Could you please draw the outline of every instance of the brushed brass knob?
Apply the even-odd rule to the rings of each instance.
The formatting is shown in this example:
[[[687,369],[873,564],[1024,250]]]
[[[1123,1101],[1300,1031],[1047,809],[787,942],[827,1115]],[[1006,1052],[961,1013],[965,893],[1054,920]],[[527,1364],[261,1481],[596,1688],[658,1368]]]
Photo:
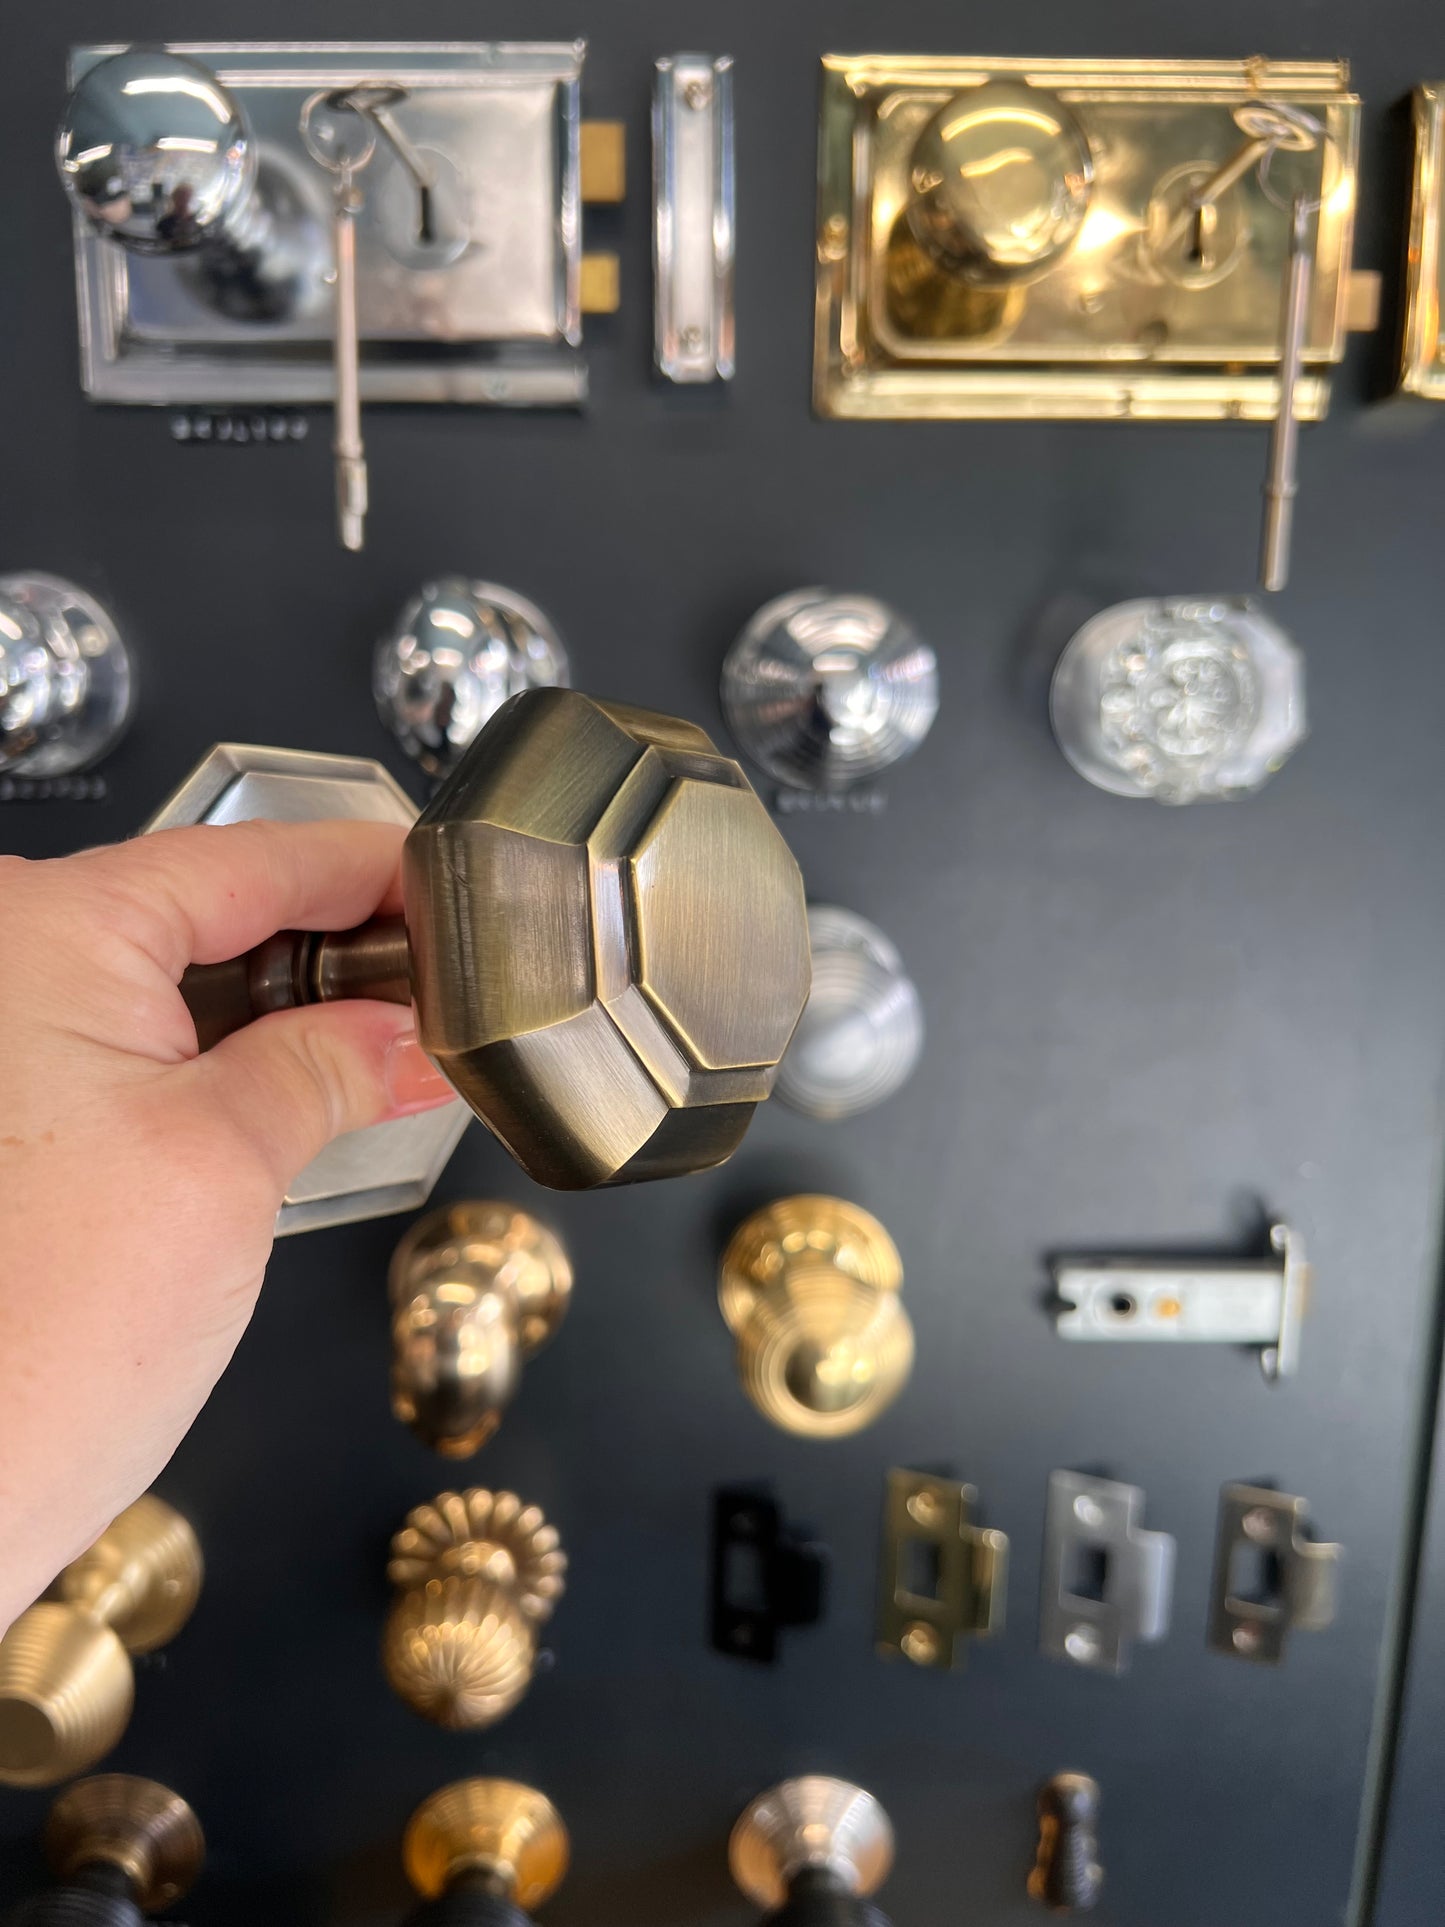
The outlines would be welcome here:
[[[388,1575],[397,1593],[383,1639],[383,1664],[392,1689],[417,1712],[445,1728],[472,1729],[490,1726],[510,1711],[528,1689],[535,1664],[538,1634],[565,1589],[566,1558],[557,1533],[537,1507],[524,1504],[515,1494],[474,1488],[463,1493],[447,1492],[412,1511],[392,1542]]]
[[[780,1428],[806,1436],[837,1437],[864,1429],[894,1400],[910,1374],[914,1349],[912,1326],[899,1300],[903,1273],[898,1251],[880,1222],[856,1205],[828,1196],[798,1195],[779,1200],[754,1213],[737,1228],[722,1258],[719,1288],[720,1310],[737,1340],[738,1369],[745,1391],[762,1413]]]
[[[0,1642],[0,1784],[35,1787],[53,1785],[88,1768],[113,1748],[128,1724],[135,1690],[130,1654],[148,1652],[166,1643],[188,1620],[199,1594],[204,1571],[199,1546],[185,1518],[149,1493],[122,1512],[93,1547],[60,1573],[56,1594],[24,1611]]]
[[[475,1778],[451,1784],[429,1797],[411,1817],[403,1843],[403,1861],[408,1881],[424,1899],[435,1900],[471,1885],[500,1896],[528,1914],[554,1893],[567,1872],[570,1850],[567,1830],[552,1803],[538,1790],[507,1779]],[[447,1918],[461,1918],[454,1909]]]
[[[99,1870],[112,1870],[122,1877],[128,1898],[141,1913],[155,1914],[171,1906],[190,1890],[204,1863],[205,1844],[201,1826],[187,1802],[163,1785],[129,1775],[109,1774],[81,1780],[66,1789],[53,1803],[43,1833],[46,1859],[62,1886],[83,1888],[95,1882]]]
[[[527,1213],[503,1202],[460,1202],[428,1214],[409,1229],[392,1255],[389,1278],[393,1315],[392,1410],[422,1441],[447,1458],[467,1458],[493,1435],[518,1386],[523,1361],[548,1341],[566,1312],[572,1284],[572,1268],[558,1239]]]
[[[876,1910],[850,1905],[869,1897],[883,1884],[893,1864],[894,1840],[890,1819],[877,1799],[859,1786],[828,1776],[814,1775],[787,1780],[752,1801],[737,1821],[729,1843],[729,1867],[735,1883],[752,1902],[773,1912],[798,1902],[797,1921],[827,1917],[844,1926],[887,1927]]]

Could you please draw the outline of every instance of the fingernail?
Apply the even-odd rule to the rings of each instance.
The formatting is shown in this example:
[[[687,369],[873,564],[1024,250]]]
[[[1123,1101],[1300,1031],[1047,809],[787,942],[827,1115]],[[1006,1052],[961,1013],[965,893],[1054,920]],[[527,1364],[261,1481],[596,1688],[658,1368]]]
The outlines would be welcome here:
[[[385,1064],[386,1085],[391,1103],[390,1116],[401,1116],[433,1108],[454,1098],[457,1092],[426,1055],[412,1031],[405,1031],[393,1039],[387,1050]]]

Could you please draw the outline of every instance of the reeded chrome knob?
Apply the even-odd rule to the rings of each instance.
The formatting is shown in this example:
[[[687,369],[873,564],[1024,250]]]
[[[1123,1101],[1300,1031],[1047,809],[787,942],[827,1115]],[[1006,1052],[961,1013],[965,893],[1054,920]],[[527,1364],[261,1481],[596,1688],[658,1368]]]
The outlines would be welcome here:
[[[1054,734],[1071,765],[1091,783],[1116,795],[1179,804],[1256,792],[1306,736],[1303,656],[1285,632],[1247,601],[1196,598],[1128,601],[1106,609],[1084,624],[1067,645],[1054,672],[1050,702]]]
[[[408,1880],[426,1902],[443,1902],[442,1907],[423,1906],[410,1917],[409,1927],[500,1927],[524,1919],[555,1892],[567,1870],[571,1851],[567,1831],[553,1804],[537,1789],[505,1779],[475,1778],[448,1785],[429,1797],[410,1819],[403,1842],[403,1860]],[[511,1905],[504,1914],[497,1906],[498,1896]]]
[[[99,760],[120,739],[130,717],[133,686],[131,662],[111,616],[87,592],[59,578],[28,572],[0,577],[0,772],[31,777],[69,775]]]
[[[752,759],[781,782],[806,789],[836,791],[873,776],[910,754],[925,737],[939,708],[935,653],[901,617],[876,598],[809,588],[777,598],[756,612],[728,653],[723,666],[721,696],[728,727]]]
[[[68,194],[97,229],[136,253],[165,254],[193,249],[217,234],[250,194],[256,171],[255,150],[240,105],[212,73],[195,61],[161,47],[137,46],[98,62],[81,77],[68,102],[57,137],[57,165]]]
[[[373,690],[379,713],[407,753],[433,776],[447,775],[477,734],[504,702],[522,690],[540,686],[567,686],[571,678],[567,653],[553,625],[537,606],[510,589],[449,575],[425,584],[406,604],[392,629],[377,644],[373,661]]]
[[[897,1091],[915,1068],[925,1035],[919,997],[895,947],[878,928],[857,914],[834,906],[814,905],[808,911],[813,981],[803,1016],[780,1066],[774,1093],[793,1109],[823,1120],[841,1119],[872,1107]]]
[[[994,79],[953,97],[940,108],[918,137],[911,160],[912,199],[907,210],[910,229],[920,246],[946,271],[976,285],[999,286],[1033,280],[1044,273],[1073,245],[1090,205],[1094,174],[1087,136],[1074,113],[1055,95],[1022,81]]]
[[[806,1896],[826,1894],[835,1900],[833,1908],[800,1908],[798,1919],[831,1918],[837,1921],[880,1919],[873,1910],[855,1910],[835,1902],[868,1898],[882,1885],[893,1865],[894,1837],[888,1815],[872,1793],[840,1779],[817,1775],[786,1780],[753,1800],[736,1822],[729,1844],[729,1868],[735,1883],[748,1899],[772,1913]]]

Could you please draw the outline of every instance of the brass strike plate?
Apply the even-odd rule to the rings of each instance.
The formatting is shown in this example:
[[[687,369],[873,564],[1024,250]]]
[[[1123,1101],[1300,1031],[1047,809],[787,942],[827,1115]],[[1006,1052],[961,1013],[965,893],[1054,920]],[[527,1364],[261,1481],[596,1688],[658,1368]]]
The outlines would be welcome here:
[[[877,1634],[878,1651],[884,1656],[901,1655],[920,1668],[951,1670],[961,1662],[964,1639],[996,1633],[1003,1625],[1007,1578],[1008,1539],[1002,1532],[977,1526],[972,1517],[978,1499],[974,1487],[910,1469],[893,1469],[888,1476]]]
[[[1442,264],[1442,219],[1445,215],[1445,80],[1419,86],[1413,100],[1416,148],[1408,248],[1404,345],[1400,387],[1406,392],[1433,400],[1445,400],[1445,345],[1441,324]]]
[[[820,124],[814,397],[819,413],[841,418],[1019,418],[1272,419],[1278,408],[1283,273],[1289,238],[1288,202],[1297,194],[1321,203],[1311,226],[1315,272],[1296,409],[1301,419],[1318,419],[1328,409],[1328,366],[1339,361],[1353,317],[1351,263],[1360,111],[1343,62],[1047,61],[870,55],[824,57]],[[1082,225],[1056,261],[1035,278],[986,285],[951,274],[918,244],[907,215],[920,181],[914,153],[921,133],[950,100],[990,81],[1026,82],[1066,104],[1086,137],[1093,177]],[[1216,202],[1203,243],[1189,221],[1189,195],[1242,146],[1233,110],[1268,100],[1318,120],[1324,135],[1310,151],[1278,153],[1267,184],[1285,205],[1275,205],[1253,167]]]

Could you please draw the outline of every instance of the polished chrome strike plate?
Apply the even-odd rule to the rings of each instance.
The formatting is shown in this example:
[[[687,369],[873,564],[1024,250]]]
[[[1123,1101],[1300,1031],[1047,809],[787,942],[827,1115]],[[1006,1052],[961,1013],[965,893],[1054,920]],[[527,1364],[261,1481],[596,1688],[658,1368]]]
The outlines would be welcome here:
[[[986,1636],[1002,1629],[1007,1585],[1008,1538],[1002,1532],[978,1526],[971,1517],[978,1498],[974,1487],[916,1471],[895,1468],[888,1476],[877,1634],[878,1651],[887,1657],[899,1653],[919,1667],[949,1670],[962,1662],[963,1642],[968,1636]]]
[[[1258,1663],[1281,1662],[1290,1630],[1320,1630],[1332,1624],[1336,1610],[1337,1571],[1342,1549],[1338,1544],[1316,1542],[1307,1536],[1307,1501],[1269,1488],[1228,1483],[1221,1494],[1208,1630],[1209,1647],[1230,1656]]]
[[[1442,230],[1445,226],[1445,82],[1437,81],[1418,87],[1413,102],[1416,147],[1406,274],[1404,345],[1400,384],[1404,391],[1433,400],[1445,400],[1445,334],[1442,330],[1442,295],[1445,291],[1445,252],[1442,248]]]
[[[1296,1368],[1309,1271],[1299,1236],[1282,1223],[1270,1230],[1271,1258],[1255,1260],[1154,1261],[1129,1257],[1055,1257],[1051,1267],[1061,1308],[1056,1315],[1056,1329],[1060,1337],[1075,1341],[1213,1343],[1258,1347],[1263,1374],[1271,1381],[1291,1375]]]
[[[1315,420],[1327,409],[1330,366],[1341,359],[1347,330],[1362,320],[1351,266],[1360,108],[1344,62],[1046,60],[875,54],[824,58],[818,161],[814,389],[818,412],[844,418],[1013,418],[1272,419],[1280,407],[1281,287],[1296,196],[1305,200],[1315,270],[1294,413]]]
[[[655,359],[659,374],[678,384],[730,379],[734,372],[733,272],[735,251],[734,142],[731,57],[681,54],[657,60],[653,96],[654,300]]]
[[[1126,1670],[1131,1642],[1162,1640],[1169,1624],[1176,1550],[1172,1535],[1141,1528],[1145,1494],[1138,1487],[1066,1470],[1055,1470],[1050,1477],[1042,1576],[1040,1646],[1045,1654],[1085,1668],[1117,1674]]]

